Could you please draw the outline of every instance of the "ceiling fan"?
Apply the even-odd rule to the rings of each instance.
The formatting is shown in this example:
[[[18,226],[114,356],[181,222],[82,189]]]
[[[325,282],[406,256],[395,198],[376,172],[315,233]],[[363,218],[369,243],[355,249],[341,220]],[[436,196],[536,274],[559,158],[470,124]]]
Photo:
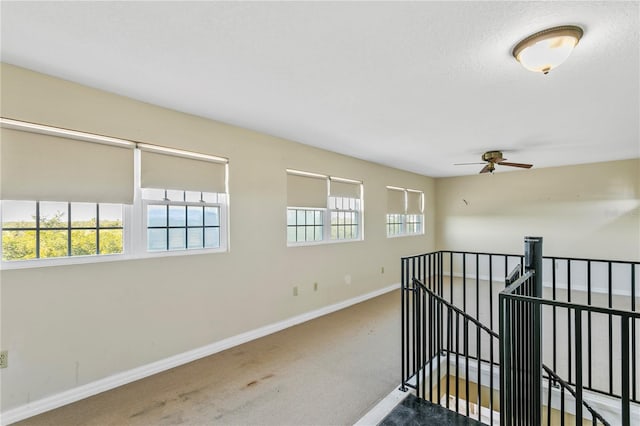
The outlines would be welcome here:
[[[465,163],[458,163],[453,165],[461,165],[482,164],[487,163],[480,173],[493,173],[495,169],[496,164],[503,166],[508,166],[529,169],[534,165],[530,164],[507,162],[503,155],[501,151],[488,151],[483,154],[482,157],[483,162]]]

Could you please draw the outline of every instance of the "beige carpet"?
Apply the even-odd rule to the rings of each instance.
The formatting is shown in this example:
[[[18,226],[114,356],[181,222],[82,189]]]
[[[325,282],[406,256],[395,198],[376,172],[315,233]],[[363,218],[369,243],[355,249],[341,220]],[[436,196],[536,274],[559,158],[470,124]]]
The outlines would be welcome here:
[[[362,303],[234,348],[23,421],[20,425],[265,425],[352,425],[400,383],[400,296],[398,290]]]

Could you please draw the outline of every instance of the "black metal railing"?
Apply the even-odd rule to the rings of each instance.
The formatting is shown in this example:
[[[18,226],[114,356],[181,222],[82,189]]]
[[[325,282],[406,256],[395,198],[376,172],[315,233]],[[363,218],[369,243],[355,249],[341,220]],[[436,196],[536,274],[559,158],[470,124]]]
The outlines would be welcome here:
[[[640,321],[640,313],[558,301],[548,300],[514,293],[509,295],[505,295],[505,298],[533,310],[548,307],[567,310],[573,319],[571,333],[574,337],[575,350],[567,361],[574,364],[574,382],[568,381],[564,382],[564,386],[570,385],[574,387],[575,407],[575,416],[577,420],[583,418],[582,408],[584,401],[584,391],[589,390],[585,382],[584,354],[580,348],[584,348],[583,339],[587,331],[585,318],[587,314],[600,315],[608,320],[609,324],[616,324],[620,327],[612,327],[618,333],[608,337],[619,344],[619,367],[617,372],[608,377],[610,383],[615,383],[620,392],[598,392],[605,393],[610,397],[617,399],[621,425],[626,426],[631,425],[631,403],[635,402],[632,397],[632,359],[635,355],[631,349],[630,323]],[[552,381],[559,376],[553,368],[548,368],[554,375]]]
[[[543,364],[543,369],[546,374],[546,378],[548,382],[547,386],[546,415],[546,420],[545,424],[550,425],[559,423],[563,426],[567,420],[567,411],[566,393],[569,393],[573,401],[577,401],[578,397],[576,392],[571,385],[563,380],[549,368]],[[588,412],[591,416],[592,425],[597,425],[600,423],[606,426],[610,426],[610,423],[605,420],[588,402],[583,399],[581,404]],[[552,395],[554,389],[558,389],[560,402],[554,406]],[[573,419],[569,418],[568,420],[574,420],[570,423],[576,424],[577,414],[577,407],[573,414]],[[557,412],[557,421],[554,416]]]
[[[488,420],[493,424],[497,403],[498,382],[494,378],[498,371],[497,354],[498,334],[438,295],[419,280],[414,278],[409,285],[403,288],[403,298],[409,304],[407,329],[409,333],[407,337],[411,351],[408,375],[403,381],[403,388],[413,388],[418,397],[446,407],[481,421],[483,408],[486,407]],[[493,340],[485,349],[482,345],[483,337]],[[443,323],[439,322],[440,317],[444,318]]]
[[[541,377],[540,324],[539,315],[530,304],[518,300],[514,300],[509,296],[513,294],[535,296],[535,271],[530,270],[501,292],[499,300],[500,310],[500,347],[501,387],[504,391],[500,393],[501,418],[504,425],[519,424],[536,425],[541,424]]]
[[[518,275],[525,275],[525,255],[445,251],[440,251],[402,258],[402,387],[425,387],[424,398],[432,400],[431,392],[441,398],[444,393],[454,398],[453,387],[458,381],[457,377],[465,377],[467,366],[477,363],[475,370],[497,369],[499,349],[496,335],[499,330],[499,293],[508,283],[509,271],[516,269]],[[568,392],[593,391],[619,399],[623,419],[626,415],[622,409],[626,400],[638,404],[638,374],[637,329],[638,321],[636,287],[640,273],[640,262],[551,257],[544,257],[540,267],[543,286],[541,300],[525,309],[541,309],[543,341],[542,359],[559,379],[552,382]],[[493,382],[493,374],[483,374],[480,379],[493,388],[488,397],[480,396],[478,407],[490,407],[490,414],[498,404],[487,400],[500,385]],[[532,296],[513,294],[522,311],[526,302],[519,298]],[[628,365],[621,361],[625,347],[628,351]],[[460,398],[470,396],[466,389],[460,389]],[[584,403],[575,405],[590,413],[582,395]],[[528,323],[524,322],[518,327],[526,328]],[[415,314],[425,314],[418,320]],[[448,379],[441,383],[440,376]],[[459,386],[467,387],[461,380]]]

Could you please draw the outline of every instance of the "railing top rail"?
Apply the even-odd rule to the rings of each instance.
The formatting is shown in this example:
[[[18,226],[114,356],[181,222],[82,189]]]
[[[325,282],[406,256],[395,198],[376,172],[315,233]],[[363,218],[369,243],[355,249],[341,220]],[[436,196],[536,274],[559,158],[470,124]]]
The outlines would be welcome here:
[[[628,318],[640,319],[640,312],[622,310],[610,308],[600,307],[592,305],[587,305],[570,302],[565,302],[561,301],[514,294],[505,292],[508,288],[501,292],[502,296],[513,299],[546,305],[583,311],[588,311],[598,313],[630,317]]]
[[[402,259],[409,259],[427,255],[430,255],[438,253],[446,253],[461,254],[478,255],[516,257],[524,258],[524,254],[495,253],[467,251],[443,250],[439,250],[426,253],[402,257]],[[543,259],[558,260],[594,262],[629,264],[640,265],[640,261],[612,259],[601,259],[579,258],[560,256],[543,256]]]
[[[518,263],[513,269],[505,278],[505,283],[508,285],[515,282],[518,278],[520,278],[522,270],[522,265]]]
[[[418,285],[421,289],[427,292],[438,301],[462,316],[466,319],[470,320],[473,324],[487,332],[491,337],[499,338],[498,334],[471,316],[466,313],[435,293],[427,287],[418,279],[414,278],[413,283]]]
[[[530,270],[528,271],[527,271],[522,275],[514,282],[501,291],[502,292],[499,293],[508,295],[513,293],[517,288],[523,284],[533,276],[535,275],[535,271],[534,270]]]
[[[567,389],[570,394],[576,399],[576,393],[571,387],[571,385],[558,376],[555,372],[545,365],[543,363],[542,367],[553,380],[561,384],[563,388]],[[605,425],[608,426],[610,425],[602,416],[585,401],[583,400],[581,405],[585,406],[590,413]],[[549,388],[549,393],[551,390]]]

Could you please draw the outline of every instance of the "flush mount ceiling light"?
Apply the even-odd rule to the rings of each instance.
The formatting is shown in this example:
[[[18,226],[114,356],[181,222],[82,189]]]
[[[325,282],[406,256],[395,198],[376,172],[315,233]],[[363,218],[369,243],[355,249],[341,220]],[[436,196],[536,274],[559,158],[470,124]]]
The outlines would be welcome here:
[[[513,56],[528,70],[546,74],[551,70],[557,67],[569,57],[573,49],[578,43],[583,34],[583,30],[579,27],[575,26],[558,26],[538,32],[526,38],[517,44],[512,52]]]

